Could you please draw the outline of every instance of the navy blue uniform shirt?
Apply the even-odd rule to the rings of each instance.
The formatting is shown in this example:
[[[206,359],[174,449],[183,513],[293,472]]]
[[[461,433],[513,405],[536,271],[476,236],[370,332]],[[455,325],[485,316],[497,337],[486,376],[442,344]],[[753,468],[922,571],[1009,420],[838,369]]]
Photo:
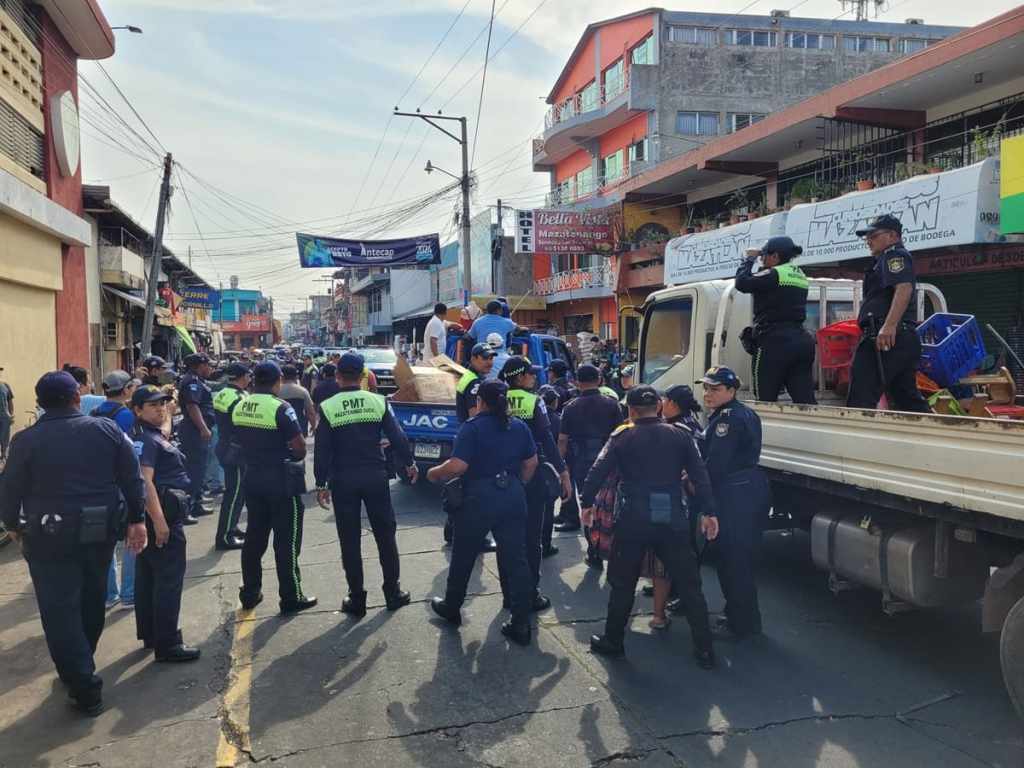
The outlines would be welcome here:
[[[190,481],[185,465],[184,457],[178,448],[165,438],[159,428],[140,421],[136,426],[132,434],[136,453],[141,466],[154,469],[154,484],[158,489],[171,488],[186,490],[190,489]]]
[[[879,329],[886,318],[894,297],[896,285],[909,283],[913,290],[902,321],[913,322],[916,316],[916,280],[911,253],[899,242],[874,259],[865,273],[863,284],[863,296],[858,321],[862,326],[866,323],[869,314],[873,315]]]
[[[502,424],[499,418],[489,413],[481,413],[462,424],[456,439],[452,455],[470,465],[464,476],[467,483],[478,479],[496,476],[502,472],[518,475],[521,462],[537,454],[537,447],[529,428],[520,419],[510,418],[507,428]]]
[[[619,403],[596,389],[582,390],[577,397],[566,404],[561,414],[560,432],[568,436],[570,441],[593,440],[606,441],[614,430],[623,420]]]
[[[280,466],[293,459],[287,444],[295,437],[301,434],[297,415],[291,405],[281,400],[275,415],[276,426],[274,430],[235,425],[235,439],[241,447],[245,464],[249,466]]]
[[[702,442],[698,440],[713,486],[717,486],[726,481],[731,474],[758,466],[761,450],[762,432],[760,419],[756,413],[738,400],[734,400],[714,411],[710,418]]]
[[[215,422],[215,413],[213,403],[213,396],[211,390],[199,376],[190,373],[183,377],[179,385],[179,404],[185,416],[182,426],[193,429],[195,428],[187,413],[187,405],[195,404],[199,409],[206,426],[212,429]]]

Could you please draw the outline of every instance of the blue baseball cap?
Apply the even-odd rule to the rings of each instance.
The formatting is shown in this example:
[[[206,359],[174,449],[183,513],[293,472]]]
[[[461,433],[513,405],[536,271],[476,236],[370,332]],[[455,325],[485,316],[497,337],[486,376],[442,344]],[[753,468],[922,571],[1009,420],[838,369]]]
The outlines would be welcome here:
[[[341,373],[362,373],[365,367],[365,359],[360,355],[353,352],[347,352],[341,356],[337,364],[337,370]]]
[[[253,374],[254,382],[258,385],[263,385],[272,384],[281,379],[282,375],[281,369],[276,362],[270,361],[264,361],[256,365],[253,370]]]
[[[567,363],[564,360],[556,358],[549,363],[548,370],[554,372],[558,377],[564,376],[568,373],[569,367]]]
[[[577,380],[582,383],[593,383],[601,380],[601,374],[599,369],[591,364],[587,363],[582,365],[577,369],[576,376]]]
[[[35,386],[36,397],[41,406],[45,408],[48,402],[52,408],[58,403],[69,402],[79,391],[79,384],[70,373],[63,371],[53,371],[45,374],[38,380]]]
[[[717,366],[709,369],[705,374],[697,383],[701,383],[713,385],[723,385],[729,388],[738,389],[741,387],[742,383],[740,379],[732,369],[724,366]]]
[[[251,373],[249,367],[239,362],[233,362],[224,367],[225,375],[231,380],[239,379]]]
[[[471,350],[471,356],[474,357],[478,356],[486,358],[494,358],[498,353],[489,345],[485,343],[476,343]]]

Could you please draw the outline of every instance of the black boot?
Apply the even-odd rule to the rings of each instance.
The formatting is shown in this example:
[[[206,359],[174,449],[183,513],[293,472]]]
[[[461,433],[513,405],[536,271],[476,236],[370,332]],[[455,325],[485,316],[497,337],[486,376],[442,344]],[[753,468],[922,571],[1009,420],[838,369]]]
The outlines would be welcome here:
[[[501,626],[501,633],[513,642],[522,646],[526,646],[530,643],[532,631],[529,623],[518,623],[514,621],[508,621]]]
[[[357,592],[357,593],[352,593],[344,599],[341,608],[342,612],[358,618],[364,617],[366,613],[366,591]]]
[[[450,606],[440,597],[434,597],[431,601],[431,607],[435,614],[439,616],[455,626],[460,626],[462,621],[461,612],[459,609],[455,609]]]
[[[315,607],[318,603],[317,598],[312,596],[304,597],[293,600],[283,601],[280,602],[280,610],[281,614],[290,614],[297,613]]]
[[[411,602],[411,596],[409,592],[399,589],[386,596],[386,606],[389,611],[395,611],[407,605]]]
[[[591,651],[597,654],[612,657],[623,657],[625,654],[624,644],[620,641],[617,642],[608,638],[606,635],[592,635],[590,642]]]
[[[155,661],[159,662],[178,663],[199,660],[201,653],[200,649],[183,644],[178,644],[167,649],[155,651]]]
[[[240,590],[240,602],[243,609],[250,610],[254,608],[262,602],[263,598],[262,592],[260,592],[253,594],[246,593]]]

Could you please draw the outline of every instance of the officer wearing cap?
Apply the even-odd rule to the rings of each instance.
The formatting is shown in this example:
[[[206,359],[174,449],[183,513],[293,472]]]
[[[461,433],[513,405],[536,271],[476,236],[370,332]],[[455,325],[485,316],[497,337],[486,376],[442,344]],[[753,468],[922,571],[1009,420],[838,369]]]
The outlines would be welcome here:
[[[161,382],[159,380],[161,373],[166,369],[166,362],[162,357],[154,355],[149,355],[142,360],[140,370],[142,383],[152,385],[159,386]]]
[[[431,482],[444,483],[456,477],[462,477],[465,485],[465,502],[459,510],[445,596],[432,598],[431,607],[435,613],[456,626],[461,624],[461,608],[477,556],[480,541],[489,530],[497,543],[499,563],[504,563],[505,587],[512,619],[501,627],[502,633],[514,642],[526,646],[532,637],[529,617],[535,589],[531,582],[525,549],[527,508],[524,486],[530,482],[538,466],[536,447],[529,428],[509,414],[508,388],[503,382],[486,381],[479,390],[480,412],[461,425],[451,457],[442,464],[430,469],[427,476]]]
[[[753,373],[754,399],[775,403],[784,385],[793,403],[816,404],[812,372],[816,341],[804,328],[809,282],[800,267],[792,263],[792,259],[802,253],[802,248],[785,235],[769,238],[761,249],[748,251],[736,274],[735,283],[737,291],[753,295],[753,328],[748,350],[754,349]],[[759,256],[763,268],[755,274],[752,269]]]
[[[245,503],[244,486],[245,467],[241,462],[241,448],[234,433],[232,418],[234,410],[246,396],[251,380],[249,367],[234,361],[225,368],[226,385],[214,396],[214,406],[218,437],[216,448],[216,456],[224,471],[225,487],[219,514],[214,547],[219,550],[241,549],[244,543],[244,535],[238,527],[241,512]]]
[[[116,541],[127,517],[127,545],[138,554],[146,545],[143,487],[139,464],[130,441],[112,420],[88,417],[80,412],[79,385],[69,373],[61,371],[42,375],[35,388],[38,405],[44,410],[37,423],[14,435],[0,489],[0,518],[14,540],[20,540],[34,588],[47,645],[61,680],[68,688],[73,704],[91,716],[102,711],[102,681],[97,675],[93,657],[104,625],[107,575]]]
[[[211,375],[210,359],[204,354],[193,353],[183,358],[188,371],[179,384],[179,404],[184,417],[179,427],[179,438],[182,449],[186,456],[188,473],[191,480],[190,494],[191,500],[191,514],[197,517],[213,513],[201,506],[204,484],[209,457],[209,445],[212,438],[211,429],[215,422],[215,415],[212,392],[204,381]]]
[[[281,614],[290,614],[316,606],[317,598],[304,595],[298,562],[301,546],[304,510],[301,497],[305,490],[305,444],[294,409],[278,397],[282,382],[281,370],[275,362],[268,361],[257,364],[253,371],[253,392],[238,404],[231,413],[234,436],[241,446],[248,525],[241,555],[242,579],[240,601],[244,609],[252,609],[262,601],[262,557],[267,548],[271,531],[279,588]]]
[[[912,256],[902,243],[902,223],[894,216],[887,214],[878,217],[865,228],[857,230],[856,234],[866,240],[873,259],[865,274],[858,322],[862,331],[861,341],[854,355],[847,406],[874,410],[883,393],[888,395],[890,406],[899,411],[930,413],[930,408],[917,388],[916,374],[921,354],[921,344],[916,329],[916,280]]]
[[[611,591],[604,634],[591,637],[591,648],[595,653],[614,656],[624,655],[624,634],[634,602],[635,591],[645,554],[651,548],[667,569],[685,607],[693,638],[695,658],[701,667],[709,669],[715,665],[706,603],[701,588],[696,557],[689,543],[690,532],[683,499],[682,478],[684,470],[695,487],[704,515],[700,525],[709,539],[715,539],[718,529],[715,502],[707,472],[692,437],[676,426],[665,423],[659,416],[660,397],[652,387],[642,384],[628,392],[629,422],[615,430],[585,479],[580,504],[585,509],[592,509],[598,492],[610,474],[616,470],[621,478],[618,489],[617,512],[608,575]]]
[[[558,393],[559,397],[558,408],[561,409],[571,399],[576,396],[577,392],[568,379],[569,369],[568,363],[564,360],[556,358],[551,361],[548,366],[548,373],[549,383]]]
[[[383,575],[383,590],[388,610],[397,610],[410,602],[410,594],[400,588],[400,569],[396,535],[397,526],[390,495],[389,476],[381,443],[383,437],[387,438],[393,451],[411,482],[416,482],[418,473],[408,441],[384,396],[361,389],[360,380],[365,364],[363,356],[350,352],[342,355],[336,367],[340,392],[321,403],[315,437],[314,470],[319,504],[326,509],[332,501],[349,593],[342,603],[341,611],[359,618],[366,614],[366,598],[361,545],[363,504],[376,542]]]
[[[599,370],[590,363],[579,366],[576,376],[579,395],[564,406],[558,440],[559,450],[568,465],[573,488],[578,492],[592,465],[613,431],[623,420],[617,400],[604,396],[600,389],[601,376]],[[567,509],[563,507],[560,521],[554,526],[557,531],[574,531],[580,528],[578,507],[574,505]],[[587,563],[595,567],[601,567],[601,560],[588,545]]]
[[[717,571],[722,593],[726,601],[724,615],[716,617],[712,627],[717,637],[738,638],[759,634],[762,629],[755,578],[756,557],[771,503],[769,483],[758,465],[762,438],[761,423],[757,414],[736,398],[741,382],[735,373],[727,367],[716,367],[708,370],[702,380],[704,405],[710,414],[701,447],[718,506],[721,530],[717,545]]]
[[[507,399],[509,415],[524,421],[530,429],[538,449],[538,461],[552,464],[560,479],[562,497],[567,499],[571,492],[570,477],[564,461],[557,448],[543,399],[531,391],[535,386],[540,367],[532,366],[528,359],[520,356],[510,356],[500,373],[501,380],[508,385]],[[526,484],[527,522],[525,534],[526,550],[534,592],[532,606],[533,610],[538,611],[550,607],[550,599],[539,591],[540,563],[542,556],[542,545],[541,541],[545,507],[547,502],[547,488],[542,476],[538,473]],[[503,569],[499,558],[499,575]]]
[[[137,637],[147,649],[152,649],[157,662],[184,662],[199,659],[200,650],[184,644],[179,626],[180,609],[186,565],[186,540],[182,523],[188,510],[187,492],[190,485],[183,454],[163,436],[161,429],[166,417],[166,405],[173,397],[161,389],[148,384],[134,391],[131,402],[136,421],[131,434],[141,466],[146,494],[146,523],[148,544],[136,560],[135,591],[135,610]]]

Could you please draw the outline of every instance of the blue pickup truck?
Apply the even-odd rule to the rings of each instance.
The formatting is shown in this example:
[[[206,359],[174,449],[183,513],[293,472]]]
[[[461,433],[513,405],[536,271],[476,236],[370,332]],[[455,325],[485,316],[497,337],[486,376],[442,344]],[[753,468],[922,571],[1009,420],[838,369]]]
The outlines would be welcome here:
[[[457,432],[460,425],[454,403],[418,403],[398,402],[391,399],[390,404],[409,441],[422,477],[427,469],[441,463],[450,457]],[[564,359],[574,369],[572,354],[563,340],[557,337],[543,334],[531,334],[511,338],[510,352],[526,355],[531,361],[545,369],[553,359]],[[446,352],[454,361],[457,351],[456,346],[461,337],[449,336]],[[547,383],[546,369],[539,376],[539,384]]]

